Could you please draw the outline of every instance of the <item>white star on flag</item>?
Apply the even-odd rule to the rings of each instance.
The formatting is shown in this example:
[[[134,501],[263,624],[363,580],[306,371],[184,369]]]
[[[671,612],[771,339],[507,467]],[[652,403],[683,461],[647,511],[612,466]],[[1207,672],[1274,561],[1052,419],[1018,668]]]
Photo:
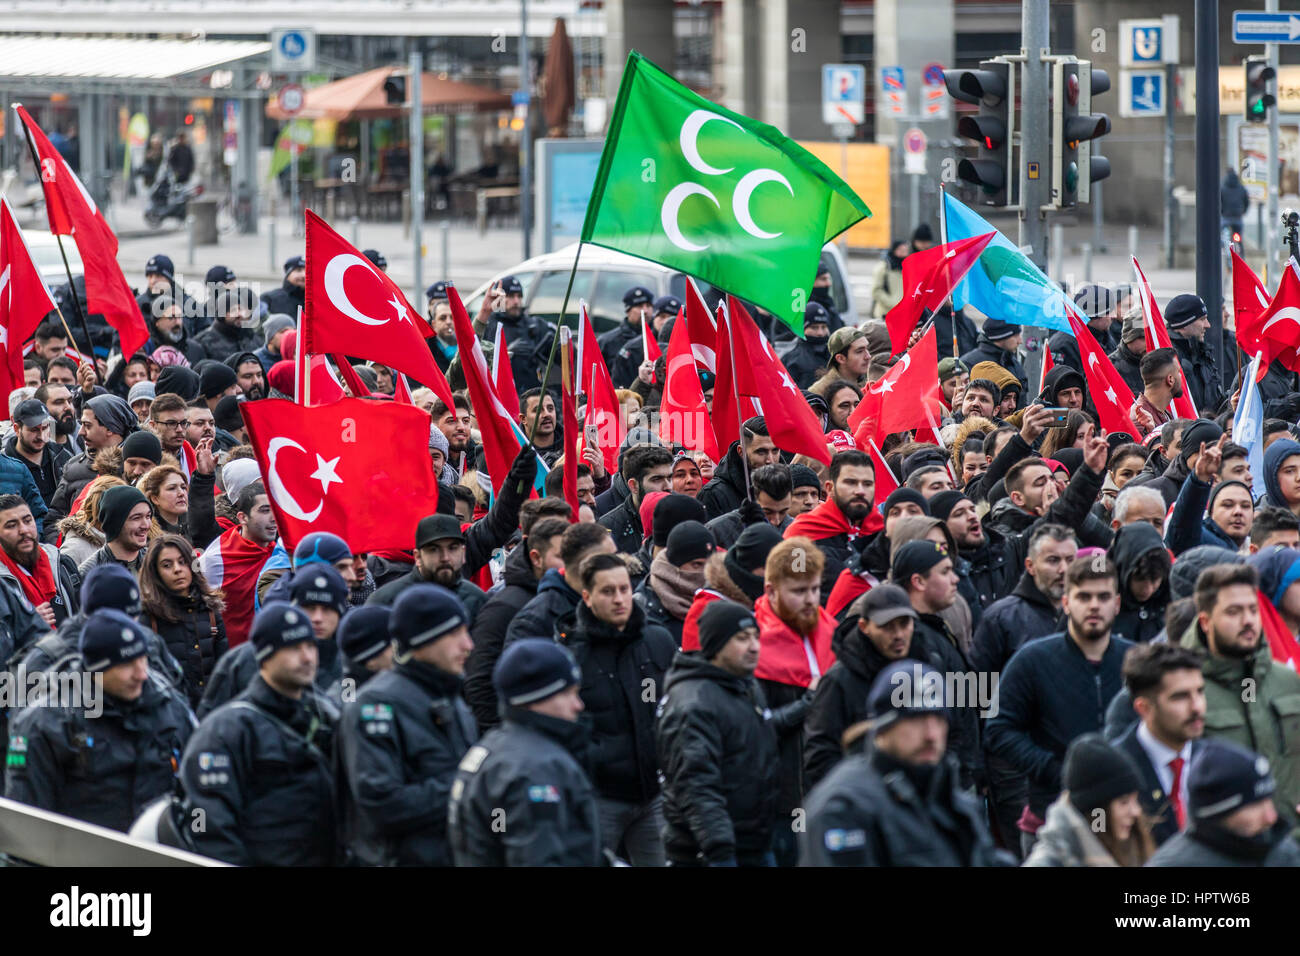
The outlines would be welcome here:
[[[317,470],[309,476],[322,482],[322,495],[327,494],[330,483],[343,483],[336,473],[336,469],[340,456],[327,461],[317,452],[316,457],[318,465]]]
[[[792,381],[787,372],[783,371],[781,374],[782,382],[782,386],[789,389],[796,394],[802,394],[796,385]]]
[[[893,383],[887,378],[881,378],[878,388],[872,389],[878,394],[887,393],[891,393],[893,389]]]
[[[402,321],[410,322],[409,313],[404,303],[400,299],[396,294],[388,301],[395,309],[395,317]]]
[[[1113,388],[1108,388],[1104,394],[1107,399],[1113,404],[1117,401],[1117,395]]]

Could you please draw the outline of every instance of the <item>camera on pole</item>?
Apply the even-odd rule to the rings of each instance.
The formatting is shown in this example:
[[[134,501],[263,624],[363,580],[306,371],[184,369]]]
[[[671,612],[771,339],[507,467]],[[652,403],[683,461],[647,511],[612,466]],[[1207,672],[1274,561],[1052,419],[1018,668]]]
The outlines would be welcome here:
[[[1092,155],[1092,142],[1110,132],[1111,124],[1107,114],[1092,114],[1092,96],[1110,90],[1109,76],[1104,70],[1092,68],[1091,61],[1062,57],[1053,66],[1052,145],[1052,200],[1055,208],[1068,208],[1090,201],[1090,183],[1109,177],[1111,171],[1109,159]]]
[[[950,95],[963,102],[980,104],[979,115],[963,115],[956,124],[959,135],[978,143],[978,158],[961,160],[956,171],[959,178],[982,189],[982,205],[1004,207],[1013,203],[1013,188],[1016,180],[1011,163],[1011,144],[1015,126],[1015,71],[1013,65],[1001,57],[981,62],[980,69],[947,70],[942,74]]]
[[[383,86],[388,106],[407,106],[407,82],[408,78],[405,73],[394,73],[385,79]]]

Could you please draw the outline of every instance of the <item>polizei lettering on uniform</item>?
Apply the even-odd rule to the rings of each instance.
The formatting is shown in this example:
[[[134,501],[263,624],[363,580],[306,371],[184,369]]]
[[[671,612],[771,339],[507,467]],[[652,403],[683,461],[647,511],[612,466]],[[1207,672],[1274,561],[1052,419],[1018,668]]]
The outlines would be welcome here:
[[[151,893],[81,893],[78,886],[73,885],[68,893],[56,893],[51,898],[50,924],[54,927],[130,927],[134,936],[148,936],[151,931]]]

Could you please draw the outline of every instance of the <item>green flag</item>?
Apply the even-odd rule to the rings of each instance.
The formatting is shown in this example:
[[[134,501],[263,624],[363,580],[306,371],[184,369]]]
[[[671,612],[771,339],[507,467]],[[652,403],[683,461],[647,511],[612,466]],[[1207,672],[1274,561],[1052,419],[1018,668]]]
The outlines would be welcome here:
[[[872,213],[863,201],[834,173],[810,153],[772,127],[708,102],[634,51],[628,57],[586,217],[581,239],[679,269],[769,310],[800,335],[823,244]]]

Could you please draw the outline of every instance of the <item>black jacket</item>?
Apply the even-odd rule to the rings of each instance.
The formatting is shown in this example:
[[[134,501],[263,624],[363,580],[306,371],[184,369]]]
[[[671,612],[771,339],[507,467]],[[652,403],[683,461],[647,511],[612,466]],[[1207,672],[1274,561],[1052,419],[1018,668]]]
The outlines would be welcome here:
[[[627,554],[635,554],[641,547],[644,535],[638,506],[629,494],[620,505],[599,518],[598,523],[609,530],[618,551]]]
[[[1004,866],[1013,864],[1011,857],[994,847],[985,819],[982,803],[959,785],[956,765],[949,757],[930,769],[905,765],[878,751],[849,755],[809,796],[807,803],[808,815],[806,831],[800,834],[800,866],[850,867],[937,866]]]
[[[338,756],[345,792],[345,834],[356,862],[366,865],[450,866],[452,861],[447,834],[447,813],[451,787],[459,762],[479,735],[468,706],[461,697],[461,679],[423,662],[409,659],[373,677],[344,709],[339,725]]]
[[[677,647],[664,629],[646,623],[643,610],[634,604],[631,617],[621,632],[595,617],[584,603],[577,606],[574,614],[556,621],[555,641],[568,647],[582,670],[581,695],[585,708],[579,720],[590,728],[592,783],[600,797],[639,804],[652,800],[659,792],[653,728],[655,707]]]
[[[17,435],[11,435],[4,445],[2,453],[26,466],[31,473],[42,499],[48,503],[52,500],[62,474],[63,467],[72,457],[65,447],[50,441],[43,448],[40,464],[35,464],[23,456],[17,448]]]
[[[196,710],[199,719],[203,720],[224,704],[237,697],[259,679],[259,667],[252,642],[247,641],[230,650],[218,660]],[[342,678],[343,657],[336,642],[331,639],[318,641],[318,666],[314,685],[318,694],[324,695],[332,685]]]
[[[1120,528],[1116,534],[1109,556],[1116,566],[1121,597],[1121,609],[1112,626],[1112,631],[1135,643],[1149,643],[1164,627],[1164,612],[1170,596],[1167,572],[1159,588],[1146,602],[1138,603],[1130,593],[1130,581],[1136,564],[1143,555],[1154,552],[1166,554],[1164,541],[1159,531],[1145,522],[1137,522]]]
[[[982,361],[991,361],[1014,374],[1021,384],[1021,395],[1020,406],[1024,405],[1028,387],[1027,375],[1018,357],[987,339],[981,331],[975,348],[962,355],[960,360],[969,368]]]
[[[203,810],[206,826],[190,835],[198,853],[239,866],[329,866],[337,857],[335,777],[330,758],[337,714],[328,702],[309,691],[295,701],[275,691],[258,674],[243,693],[204,719],[189,741],[180,767],[187,819],[197,810]]]
[[[1138,724],[1134,723],[1112,743],[1114,747],[1126,753],[1138,771],[1141,784],[1137,793],[1144,813],[1152,822],[1151,833],[1157,845],[1162,845],[1179,832],[1177,821],[1169,796],[1165,793],[1149,757],[1137,737]],[[1201,740],[1193,740],[1191,751],[1193,759],[1202,746]],[[1182,773],[1188,773],[1185,766]]]
[[[512,319],[503,313],[492,313],[486,325],[483,340],[495,343],[498,323],[504,328],[506,344],[515,384],[519,394],[539,386],[541,375],[545,369],[556,331],[554,324],[534,316],[522,315],[517,319]]]
[[[1062,612],[1059,602],[1053,603],[1038,587],[1026,570],[1021,576],[1011,594],[997,601],[986,609],[974,631],[971,662],[977,672],[1000,673],[1017,650],[1027,642],[1061,630]]]
[[[54,541],[58,536],[57,526],[60,520],[68,516],[72,506],[86,485],[99,476],[92,468],[93,453],[83,452],[72,458],[64,465],[62,475],[52,498],[46,502],[49,510],[44,517],[43,540]]]
[[[1198,341],[1184,337],[1171,329],[1170,340],[1178,355],[1188,390],[1199,413],[1204,417],[1211,418],[1216,415],[1223,396],[1223,376],[1214,359],[1213,351],[1206,340]],[[1225,358],[1235,363],[1235,356],[1229,358],[1229,354],[1225,349]],[[1206,339],[1212,334],[1207,330]]]
[[[595,511],[598,518],[602,517],[621,505],[623,501],[630,496],[630,490],[621,474],[614,474],[609,487],[596,496],[596,507]]]
[[[981,739],[980,702],[968,699],[962,707],[953,706],[951,710],[948,750],[957,760],[963,786],[969,787],[983,782],[985,775]],[[913,631],[913,653],[943,674],[971,674],[972,668],[943,618],[933,614],[919,613]]]
[[[287,315],[297,320],[299,308],[305,308],[305,288],[292,285],[286,281],[282,282],[281,287],[262,294],[261,299],[265,306],[267,315],[280,314]]]
[[[264,338],[257,330],[230,325],[218,317],[211,326],[197,336],[195,340],[206,353],[207,357],[223,362],[232,355],[245,352],[253,352],[264,344]]]
[[[1082,359],[1077,339],[1072,332],[1056,331],[1048,339],[1048,349],[1051,354],[1054,367],[1066,366],[1078,373],[1083,372]],[[1104,353],[1108,353],[1119,346],[1122,322],[1113,320],[1105,332],[1099,332],[1089,324],[1088,329]]]
[[[1070,742],[1082,734],[1102,731],[1107,706],[1122,685],[1121,669],[1124,655],[1134,644],[1112,634],[1099,667],[1090,663],[1068,633],[1057,633],[1023,645],[1002,673],[998,688],[999,712],[986,724],[987,748],[1029,777],[1029,808],[1040,818],[1045,818],[1046,809],[1062,789],[1061,775],[1065,752]]]
[[[1076,470],[1062,495],[1051,504],[1043,516],[1036,516],[1015,505],[1009,497],[999,500],[992,508],[985,526],[1001,533],[1013,545],[1014,562],[1017,567],[1023,567],[1028,548],[1028,541],[1036,527],[1045,523],[1058,523],[1075,530],[1083,546],[1109,547],[1112,536],[1110,530],[1090,513],[1105,477],[1084,465]],[[1013,436],[1013,443],[1019,436]]]
[[[1167,509],[1174,504],[1183,484],[1191,473],[1185,460],[1180,455],[1167,463],[1163,471],[1157,476],[1152,476],[1143,471],[1132,479],[1129,484],[1149,486],[1159,491],[1163,498]]]
[[[608,369],[615,388],[627,388],[638,376],[639,367],[644,360],[644,350],[642,344],[642,333],[639,325],[630,324],[623,318],[615,328],[601,334],[597,339],[597,343]]]
[[[648,574],[635,587],[634,598],[645,617],[646,623],[665,630],[673,642],[675,649],[681,647],[684,619],[677,619],[669,612],[662,599],[651,583]]]
[[[596,866],[601,858],[600,823],[595,793],[586,771],[589,739],[585,726],[521,708],[506,707],[502,725],[485,735],[462,759],[449,802],[448,831],[456,866]]]
[[[1263,405],[1263,418],[1280,418],[1293,423],[1300,415],[1300,375],[1291,371],[1279,361],[1275,360],[1268,365],[1266,373],[1257,385]],[[1230,393],[1237,390],[1240,384],[1240,373],[1236,373]],[[1235,355],[1230,360],[1235,363]]]
[[[562,573],[556,569],[548,569],[538,583],[536,595],[525,604],[510,622],[506,632],[504,648],[519,639],[553,636],[557,621],[573,613],[580,601],[580,594],[569,586]]]
[[[959,549],[959,555],[967,564],[967,575],[978,602],[978,607],[973,606],[972,611],[977,625],[984,610],[1012,591],[1024,563],[1016,563],[1017,548],[1014,543],[1008,541],[1001,532],[991,528],[984,528],[985,541],[976,549]]]
[[[409,573],[376,589],[366,600],[366,605],[392,606],[405,591],[416,584],[435,583],[424,578],[418,567],[412,567]],[[454,592],[464,605],[470,620],[474,620],[486,600],[486,596],[482,589],[463,577],[459,577],[456,582]]]
[[[1253,866],[1294,868],[1300,865],[1300,852],[1286,822],[1280,819],[1259,845],[1242,838],[1211,822],[1188,826],[1188,830],[1173,837],[1158,849],[1146,865],[1153,867],[1212,867],[1216,868]]]
[[[709,520],[714,519],[738,508],[748,496],[748,489],[746,485],[744,465],[741,460],[740,442],[733,442],[715,469],[712,479],[702,487],[696,499],[704,506]]]
[[[197,708],[219,658],[226,654],[228,646],[223,617],[220,611],[209,609],[193,586],[190,593],[183,598],[168,593],[165,598],[172,620],[144,610],[139,616],[140,622],[160,636],[172,657],[181,665],[183,675],[180,690],[187,697],[191,707]]]
[[[474,646],[466,664],[464,684],[464,695],[471,708],[480,731],[485,732],[501,723],[498,700],[492,680],[492,671],[504,648],[506,634],[512,620],[537,593],[538,581],[528,560],[527,549],[521,544],[507,556],[504,567],[502,588],[488,593],[470,628]]]
[[[1140,371],[1141,356],[1135,356],[1121,341],[1108,355],[1114,367],[1119,373],[1136,399],[1143,394],[1144,386]]]
[[[89,718],[84,707],[27,706],[17,710],[11,726],[5,797],[124,832],[149,803],[173,789],[176,766],[196,723],[181,694],[148,680],[140,697],[128,703],[104,693],[102,715]]]
[[[763,695],[755,679],[743,679],[716,667],[697,654],[678,653],[666,677],[666,692],[659,703],[656,732],[657,748],[663,779],[664,844],[668,860],[681,864],[740,862],[758,863],[769,852],[776,815],[778,768],[777,739]]]
[[[958,357],[974,349],[978,342],[979,330],[961,308],[956,311],[956,354],[953,349],[953,313],[946,303],[932,316],[935,326],[937,345],[937,352],[939,359],[946,357]]]
[[[820,377],[830,364],[831,359],[828,348],[827,339],[815,344],[805,339],[796,339],[794,343],[781,354],[781,359],[794,382],[802,389],[807,389]]]

